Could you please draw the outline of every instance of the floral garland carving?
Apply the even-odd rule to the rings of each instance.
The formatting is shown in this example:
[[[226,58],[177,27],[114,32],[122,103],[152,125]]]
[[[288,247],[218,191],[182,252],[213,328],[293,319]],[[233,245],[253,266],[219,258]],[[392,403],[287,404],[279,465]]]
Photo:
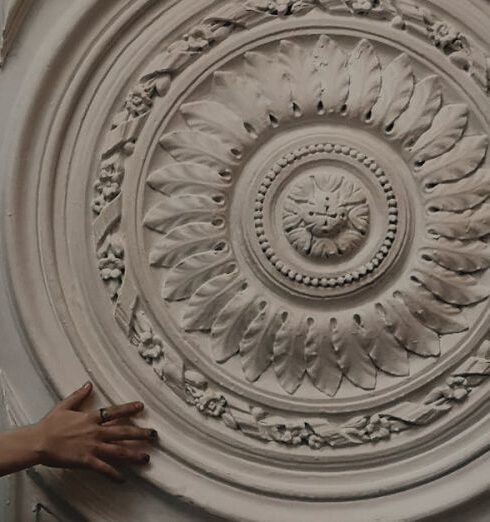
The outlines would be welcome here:
[[[288,446],[306,446],[312,449],[349,447],[386,440],[406,430],[429,425],[442,417],[467,400],[473,390],[488,380],[490,376],[490,341],[484,341],[476,353],[450,374],[444,383],[430,391],[423,399],[417,402],[405,402],[374,414],[357,416],[342,424],[336,424],[325,417],[300,421],[272,415],[260,408],[251,406],[246,409],[235,404],[207,382],[206,378],[196,370],[186,370],[184,363],[174,350],[155,335],[151,323],[142,311],[137,310],[131,324],[131,341],[137,348],[141,356],[174,391],[201,414],[220,421],[229,429],[239,431],[246,436],[267,442],[274,442]]]
[[[487,94],[489,83],[489,60],[469,39],[438,19],[427,9],[422,10],[411,1],[379,0],[250,0],[246,2],[226,1],[214,16],[206,19],[157,57],[128,96],[123,109],[115,118],[103,149],[101,171],[94,187],[96,195],[93,202],[93,210],[98,217],[94,226],[101,277],[107,283],[111,298],[119,307],[124,298],[124,243],[118,232],[120,216],[120,194],[125,172],[124,160],[132,154],[136,140],[153,105],[153,97],[166,95],[175,76],[191,62],[234,32],[264,19],[264,15],[275,17],[286,17],[302,15],[318,7],[334,14],[348,13],[357,16],[368,16],[390,21],[393,27],[402,30],[409,30],[426,37],[458,67],[468,72]],[[471,391],[485,381],[490,374],[490,352],[488,342],[483,343],[477,356],[471,358],[448,379],[446,384],[436,389],[421,404],[405,403],[406,413],[385,412],[356,419],[342,426],[333,428],[325,420],[319,427],[308,422],[279,421],[256,407],[246,411],[231,405],[218,391],[212,391],[203,376],[193,370],[185,370],[183,360],[155,334],[143,311],[137,308],[132,308],[127,319],[131,342],[138,347],[140,354],[175,391],[204,415],[219,419],[229,428],[259,439],[289,445],[306,445],[312,448],[348,446],[389,438],[393,434],[414,427],[428,424],[451,410],[455,404],[466,400]],[[439,175],[435,171],[427,176],[428,184]],[[474,262],[475,271],[487,262],[482,258],[481,262]],[[432,259],[437,262],[437,255],[432,252]]]

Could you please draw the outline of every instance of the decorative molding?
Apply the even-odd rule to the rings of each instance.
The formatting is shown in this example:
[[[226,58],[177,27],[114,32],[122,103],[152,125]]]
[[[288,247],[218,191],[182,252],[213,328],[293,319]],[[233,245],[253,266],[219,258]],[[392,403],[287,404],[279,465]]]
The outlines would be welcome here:
[[[402,53],[383,69],[373,47],[364,39],[348,54],[333,40],[322,34],[311,52],[291,41],[281,40],[276,55],[266,56],[256,52],[245,55],[247,74],[216,71],[209,99],[182,105],[181,112],[188,127],[164,135],[159,142],[174,161],[151,175],[147,183],[163,196],[147,213],[143,224],[162,235],[150,252],[151,265],[171,267],[164,277],[163,297],[170,302],[188,300],[183,327],[188,331],[210,331],[215,361],[222,363],[239,353],[246,377],[255,381],[272,363],[281,387],[291,394],[297,390],[306,374],[321,391],[335,396],[343,375],[362,389],[375,389],[378,370],[400,377],[411,373],[406,349],[425,357],[439,355],[439,350],[427,352],[424,342],[416,343],[404,332],[406,316],[419,321],[418,334],[424,340],[424,325],[440,336],[468,329],[460,309],[487,299],[488,293],[473,275],[462,275],[461,263],[438,248],[439,224],[448,227],[447,215],[452,216],[454,229],[462,230],[466,214],[456,212],[484,212],[482,205],[490,193],[481,186],[482,172],[464,179],[465,192],[438,184],[439,204],[430,203],[431,226],[426,241],[437,255],[414,256],[411,277],[369,310],[335,312],[327,321],[312,310],[309,317],[289,306],[279,310],[263,292],[244,277],[243,291],[237,294],[230,285],[230,279],[240,277],[227,225],[228,195],[234,184],[216,183],[221,174],[235,179],[243,158],[265,132],[277,132],[291,120],[315,117],[321,122],[327,114],[339,114],[349,123],[351,113],[358,115],[370,131],[379,126],[388,141],[402,143],[400,154],[410,166],[416,180],[435,159],[443,157],[464,137],[469,112],[465,104],[443,104],[438,78],[427,76],[416,83],[409,59]],[[347,145],[314,143],[294,150],[277,160],[264,177],[251,204],[257,243],[264,257],[273,264],[282,279],[315,288],[355,290],[358,280],[384,273],[384,262],[399,233],[399,206],[391,180],[394,173],[382,170],[374,159]],[[295,174],[309,169],[310,162],[325,162],[325,168],[337,173],[345,160],[358,163],[379,185],[377,212],[386,214],[385,230],[381,231],[380,246],[369,262],[353,271],[329,278],[329,265],[320,264],[314,273],[303,274],[289,265],[290,254],[281,246],[280,237],[272,238],[277,191],[284,191],[286,214],[279,212],[284,236],[295,249],[309,253],[317,247],[320,261],[330,255],[348,254],[362,242],[362,232],[367,233],[367,211],[363,177],[353,178],[344,190],[346,199],[353,197],[358,206],[358,228],[351,226],[341,250],[333,240],[317,244],[305,230],[284,228],[284,217],[289,218],[288,228],[305,222],[298,202],[308,203],[315,193],[304,184],[323,176],[322,183],[342,187],[336,174]],[[196,308],[208,317],[196,327],[191,324]],[[364,54],[375,67],[367,67],[358,57]],[[486,143],[480,135],[478,143],[482,144],[481,161],[486,151]],[[199,195],[194,193],[194,179],[200,179]],[[480,163],[463,167],[469,175]],[[461,232],[460,239],[467,242],[474,237]],[[467,243],[472,253],[479,245]],[[295,181],[283,188],[291,176]],[[380,86],[372,97],[373,86]],[[174,191],[175,179],[181,182]],[[313,212],[312,225],[318,217]]]
[[[368,231],[369,223],[369,208],[364,190],[354,181],[350,181],[342,176],[325,172],[318,175],[302,179],[291,189],[287,196],[287,200],[283,208],[283,228],[288,241],[300,254],[320,259],[338,256],[346,256],[355,251]]]
[[[429,425],[452,411],[454,407],[465,402],[473,390],[486,382],[490,376],[490,341],[484,341],[475,356],[471,357],[449,375],[443,383],[433,389],[419,402],[402,402],[391,408],[368,415],[357,416],[340,425],[325,418],[298,420],[272,415],[257,406],[244,407],[243,402],[238,405],[229,400],[199,372],[193,369],[186,370],[184,361],[154,333],[153,326],[142,311],[136,311],[132,325],[132,344],[136,346],[140,355],[175,392],[204,416],[219,420],[229,429],[239,431],[246,436],[259,440],[293,446],[306,446],[313,450],[324,448],[340,448],[388,440],[394,435],[412,429]],[[318,345],[320,337],[312,335],[309,340],[314,345]]]
[[[40,372],[64,394],[72,383],[91,378],[108,402],[136,395],[147,404],[148,422],[159,431],[163,444],[154,451],[148,477],[159,487],[230,520],[246,514],[251,521],[304,519],[312,522],[328,511],[336,522],[350,520],[349,502],[367,519],[391,519],[396,512],[411,521],[443,510],[439,488],[477,469],[484,475],[487,443],[490,348],[488,339],[489,277],[488,103],[485,34],[476,21],[478,13],[452,2],[321,0],[167,2],[125,1],[120,5],[91,0],[78,7],[73,26],[54,36],[52,46],[40,53],[39,69],[22,97],[30,106],[12,117],[16,135],[7,151],[6,248],[12,299]],[[123,519],[139,517],[126,509],[146,487],[131,489],[117,505],[75,500],[73,508]],[[154,515],[162,504],[152,488],[134,503]],[[467,489],[461,487],[453,501],[469,500]],[[444,26],[445,18],[456,26],[454,31]],[[76,56],[78,61],[63,62],[63,56]]]
[[[483,170],[478,170],[486,155],[488,139],[485,135],[466,135],[469,108],[464,104],[444,104],[438,76],[415,77],[408,55],[400,54],[384,67],[371,43],[363,39],[349,52],[326,35],[322,35],[311,53],[292,41],[282,41],[274,58],[252,51],[245,56],[245,73],[216,72],[211,97],[180,107],[187,127],[162,136],[160,144],[175,160],[149,175],[148,185],[163,196],[148,212],[143,223],[160,236],[150,251],[150,265],[165,268],[163,295],[168,302],[188,302],[181,324],[185,332],[209,332],[215,361],[222,363],[239,353],[245,377],[253,383],[272,365],[284,391],[295,394],[306,375],[321,392],[335,396],[344,377],[363,390],[375,389],[379,371],[396,376],[410,375],[410,357],[440,357],[441,336],[462,332],[470,328],[461,308],[488,299],[488,291],[478,287],[478,279],[488,266],[488,248],[479,239],[488,233]],[[227,234],[228,195],[243,157],[264,132],[276,131],[286,121],[331,115],[365,123],[367,129],[380,128],[388,143],[400,144],[400,154],[410,166],[428,208],[428,233],[408,279],[385,300],[376,301],[371,310],[330,316],[326,325],[315,315],[300,315],[267,301],[241,273]],[[363,278],[371,283],[379,268],[381,275],[399,232],[399,203],[389,176],[373,158],[347,144],[313,143],[286,154],[269,169],[255,199],[254,226],[262,254],[275,269],[278,277],[323,292],[353,291]],[[355,270],[331,276],[298,271],[283,260],[267,237],[263,209],[277,178],[303,158],[314,155],[345,157],[370,173],[380,185],[388,218],[384,236],[372,258]],[[154,97],[165,97],[176,74],[233,32],[272,18],[300,17],[318,8],[332,15],[368,16],[387,22],[400,31],[428,32],[425,37],[461,67],[461,54],[470,55],[468,40],[459,34],[449,42],[451,31],[431,13],[410,2],[288,1],[280,2],[226,2],[216,15],[209,17],[155,59],[143,74],[140,83],[130,92],[108,135],[93,208],[97,215],[96,230],[103,221],[119,224],[119,219],[106,219],[118,201],[124,177],[124,158],[132,154],[137,136],[154,106]],[[227,399],[213,392],[208,400],[208,395],[186,387],[182,357],[165,345],[140,307],[131,322],[140,354],[177,393],[204,413],[219,417],[226,412]],[[103,239],[106,248],[98,253],[103,278],[115,303],[124,280],[124,243],[118,231],[118,256],[109,264],[108,248],[113,232]],[[357,226],[343,248],[318,246],[319,258],[352,253],[369,228],[369,205],[364,195],[359,201]],[[313,240],[283,221],[286,238],[296,250],[316,252]],[[292,221],[301,212],[285,206],[282,219]],[[171,379],[166,374],[166,350],[171,350]],[[365,190],[354,178],[349,185],[364,194]],[[296,186],[290,189],[286,200],[290,206]],[[459,179],[465,194],[452,182]]]
[[[33,3],[33,0],[2,0],[0,3],[0,25],[2,32],[0,40],[0,68],[4,65],[16,37],[19,32],[24,21]]]
[[[27,415],[25,411],[21,406],[15,393],[4,371],[0,370],[0,379],[1,409],[1,413],[3,420],[3,424],[12,428],[19,427],[28,423]]]
[[[265,177],[264,181],[259,187],[255,202],[256,216],[254,216],[254,223],[257,239],[265,255],[278,271],[292,280],[307,286],[328,288],[341,287],[352,284],[373,273],[381,264],[388,254],[394,243],[398,227],[398,205],[396,197],[383,169],[378,166],[374,159],[348,145],[328,143],[315,143],[315,144],[292,151],[275,163]],[[344,273],[335,277],[327,277],[324,273],[321,278],[312,273],[297,273],[279,258],[264,230],[264,219],[263,204],[276,178],[282,175],[284,170],[291,167],[304,158],[315,161],[326,157],[332,157],[336,160],[346,158],[353,164],[357,162],[369,177],[375,176],[386,201],[387,210],[390,216],[390,220],[387,224],[385,237],[382,244],[371,260],[351,273]],[[357,206],[357,228],[353,234],[356,243],[360,243],[363,235],[366,235],[369,216],[369,208],[366,204],[365,193],[359,185],[357,190],[363,193],[360,201],[362,206]],[[286,238],[291,243],[290,231],[284,228]],[[333,255],[342,255],[336,246],[333,250]],[[285,223],[283,212],[283,228]]]

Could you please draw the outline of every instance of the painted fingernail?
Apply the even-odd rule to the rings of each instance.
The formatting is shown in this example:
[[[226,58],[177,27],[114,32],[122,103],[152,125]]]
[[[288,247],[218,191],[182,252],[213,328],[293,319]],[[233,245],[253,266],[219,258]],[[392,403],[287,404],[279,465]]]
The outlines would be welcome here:
[[[153,429],[151,429],[148,431],[150,438],[155,439],[157,439],[158,435],[157,431]]]

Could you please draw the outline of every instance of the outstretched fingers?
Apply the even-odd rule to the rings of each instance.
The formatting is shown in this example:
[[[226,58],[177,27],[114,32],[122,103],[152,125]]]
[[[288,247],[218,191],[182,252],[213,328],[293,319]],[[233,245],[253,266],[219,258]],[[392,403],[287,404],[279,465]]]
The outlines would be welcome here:
[[[156,431],[152,429],[145,429],[134,426],[103,426],[101,429],[101,439],[108,442],[113,441],[127,441],[131,440],[138,441],[154,441],[157,439],[158,435]]]
[[[89,381],[80,388],[75,391],[70,395],[62,401],[60,402],[59,407],[63,409],[70,410],[76,410],[80,408],[85,400],[89,397],[92,392],[93,388],[92,384]]]
[[[150,463],[150,457],[147,453],[125,447],[120,445],[104,443],[97,446],[97,458],[102,459],[105,461],[116,461],[131,464],[139,464],[141,465]]]
[[[139,402],[132,402],[126,404],[111,406],[103,409],[103,415],[101,415],[101,410],[97,410],[93,412],[93,416],[95,421],[102,424],[106,422],[112,421],[117,419],[130,418],[141,412],[144,408],[143,403]]]

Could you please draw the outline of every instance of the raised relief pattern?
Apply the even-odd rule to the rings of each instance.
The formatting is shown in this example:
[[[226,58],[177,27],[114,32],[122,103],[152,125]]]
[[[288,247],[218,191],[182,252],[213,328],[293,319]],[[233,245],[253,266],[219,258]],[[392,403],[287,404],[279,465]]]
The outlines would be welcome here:
[[[239,356],[245,377],[253,383],[271,368],[283,390],[294,394],[307,377],[321,392],[334,397],[345,380],[362,390],[376,389],[378,374],[409,376],[411,357],[440,357],[443,336],[467,331],[470,326],[463,310],[488,298],[488,292],[480,280],[490,261],[485,237],[490,231],[484,163],[488,144],[487,136],[468,132],[468,107],[463,103],[444,103],[440,81],[436,76],[415,77],[409,57],[404,53],[385,63],[367,39],[350,48],[323,34],[312,48],[290,39],[282,41],[274,52],[248,51],[241,71],[216,71],[210,96],[180,106],[185,126],[161,136],[160,144],[172,159],[149,176],[147,185],[160,194],[161,201],[149,208],[143,224],[155,234],[149,254],[150,265],[162,270],[163,297],[170,305],[179,302],[181,331],[198,333],[209,338],[214,360],[220,364]],[[247,155],[257,149],[262,139],[288,125],[330,117],[364,123],[365,129],[399,148],[400,159],[411,171],[426,210],[423,248],[414,256],[409,278],[358,311],[318,314],[285,307],[245,275],[230,240],[229,219],[231,196]],[[327,298],[330,292],[351,292],[382,275],[403,245],[398,194],[394,187],[397,173],[382,168],[371,152],[340,141],[335,143],[315,140],[278,158],[249,204],[250,214],[242,219],[253,224],[262,266],[274,266],[278,288],[302,288]],[[124,172],[119,162],[131,154],[140,129],[153,106],[153,97],[166,95],[175,74],[231,33],[266,15],[274,17],[302,16],[318,7],[332,14],[369,15],[389,22],[402,31],[423,23],[429,38],[457,65],[462,63],[460,51],[469,59],[478,52],[472,47],[470,53],[436,37],[441,31],[433,15],[406,2],[396,2],[289,1],[229,3],[159,56],[130,95],[109,136],[94,209],[113,230]],[[449,378],[440,396],[427,403],[407,406],[405,411],[385,412],[334,428],[327,423],[324,432],[304,422],[296,425],[268,420],[268,413],[251,406],[249,412],[237,411],[236,407],[199,373],[187,368],[180,354],[161,340],[140,309],[129,317],[141,355],[174,390],[204,414],[219,418],[229,427],[261,439],[318,447],[356,444],[384,438],[409,427],[425,425],[451,409],[453,403],[465,399],[474,384],[458,373]],[[267,229],[274,214],[290,247],[307,260],[328,267],[321,274],[295,260],[281,258]],[[109,280],[113,301],[124,301],[124,262],[116,263],[106,254],[100,274]],[[297,160],[320,155],[323,172],[301,177],[289,171]],[[486,56],[461,67],[486,90]],[[274,181],[284,175],[292,178],[280,205],[267,207],[267,198],[276,198]],[[328,266],[332,261],[362,254],[362,262],[343,273]],[[339,165],[327,156],[336,154],[349,164],[348,174],[326,175]],[[360,165],[378,181],[367,186],[361,180]],[[385,218],[374,224],[372,207]],[[121,246],[115,258],[123,260],[125,251]],[[433,407],[439,413],[423,415]]]
[[[463,144],[469,111],[465,104],[444,104],[437,77],[415,78],[409,58],[402,53],[382,68],[373,46],[363,39],[350,52],[323,34],[311,49],[289,40],[280,41],[276,54],[246,53],[243,73],[216,71],[210,99],[184,104],[180,110],[188,126],[162,136],[160,143],[175,161],[152,173],[147,183],[162,194],[162,201],[148,210],[144,225],[162,235],[150,252],[152,266],[171,267],[164,277],[163,297],[169,302],[188,301],[181,326],[187,331],[209,332],[214,360],[221,364],[238,354],[247,380],[256,381],[271,365],[282,388],[292,395],[307,376],[320,391],[335,396],[344,377],[366,391],[375,388],[379,371],[396,376],[410,375],[409,351],[421,357],[439,357],[441,336],[468,330],[468,323],[461,309],[488,299],[488,289],[478,284],[479,273],[469,274],[446,250],[450,239],[462,240],[470,250],[488,247],[470,242],[476,239],[466,224],[467,216],[486,213],[486,195],[461,199],[462,208],[455,212],[453,186],[437,185],[444,203],[432,204],[433,191],[421,185],[420,196],[427,201],[426,246],[413,258],[410,278],[398,281],[398,288],[355,312],[338,310],[329,314],[299,311],[292,306],[277,305],[277,300],[243,275],[229,241],[228,216],[231,190],[242,160],[266,132],[279,132],[286,122],[340,115],[346,120],[361,120],[369,132],[381,130],[383,139],[400,145],[400,160],[406,163],[417,183],[457,147],[469,154]],[[376,160],[344,144],[313,144],[286,155],[265,175],[252,208],[257,242],[265,261],[272,263],[280,274],[278,283],[337,291],[344,287],[353,292],[366,276],[379,278],[389,266],[383,267],[400,227],[398,201],[392,182],[398,174],[380,169]],[[292,267],[274,245],[272,222],[278,214],[288,242],[301,253],[326,258],[362,248],[362,236],[369,231],[369,209],[358,181],[329,185],[322,174],[297,179],[288,190],[282,210],[272,195],[281,175],[294,178],[296,161],[321,154],[322,169],[334,169],[329,154],[336,155],[338,161],[360,164],[378,183],[371,191],[385,222],[375,232],[378,236],[371,260],[354,271],[340,274],[327,267],[316,274]],[[339,199],[333,209],[347,204],[349,223],[333,220],[322,229],[311,228],[320,214],[327,216],[324,192],[334,197],[337,190]],[[465,175],[474,174],[486,154],[486,137],[471,137],[479,159],[464,167]],[[160,253],[172,251],[172,263]],[[313,217],[303,213],[314,205]],[[450,248],[457,249],[458,243],[449,243]]]
[[[369,208],[366,202],[366,197],[361,187],[342,176],[328,173],[321,176],[312,176],[297,182],[289,191],[283,211],[283,225],[286,236],[293,247],[303,255],[308,255],[319,259],[347,255],[361,243],[369,225]]]

